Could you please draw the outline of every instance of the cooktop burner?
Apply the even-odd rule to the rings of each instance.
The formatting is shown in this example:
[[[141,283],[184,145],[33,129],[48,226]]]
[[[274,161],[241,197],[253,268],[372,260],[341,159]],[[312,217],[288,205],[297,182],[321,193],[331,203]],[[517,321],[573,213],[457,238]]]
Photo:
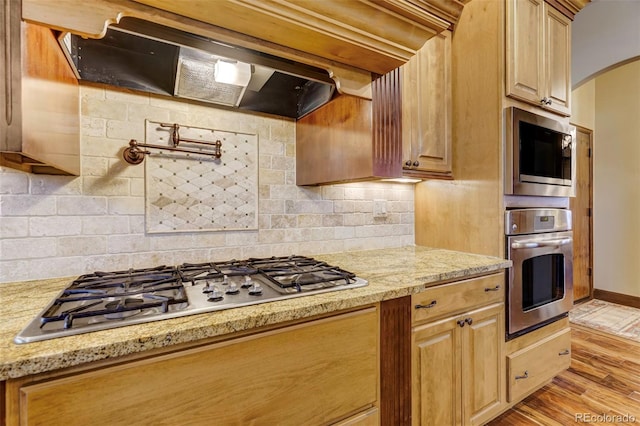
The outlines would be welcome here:
[[[189,305],[179,271],[172,267],[160,266],[155,268],[112,272],[96,272],[78,277],[55,299],[49,308],[41,314],[40,321],[42,330],[71,329],[116,319],[121,319],[140,314],[149,315],[184,309]]]
[[[109,272],[96,272],[78,277],[64,290],[13,340],[17,343],[25,343],[158,320],[196,314],[332,291],[367,286],[366,281],[343,269],[309,257],[292,255],[285,257],[255,258],[194,264],[189,262],[178,266],[160,266],[152,268]]]

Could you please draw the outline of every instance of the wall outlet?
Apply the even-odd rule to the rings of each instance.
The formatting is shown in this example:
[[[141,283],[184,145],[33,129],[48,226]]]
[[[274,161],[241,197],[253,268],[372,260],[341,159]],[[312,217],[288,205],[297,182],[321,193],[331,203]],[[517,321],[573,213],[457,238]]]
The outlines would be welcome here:
[[[373,216],[376,217],[386,217],[387,213],[387,209],[386,200],[380,199],[374,199],[373,204]]]

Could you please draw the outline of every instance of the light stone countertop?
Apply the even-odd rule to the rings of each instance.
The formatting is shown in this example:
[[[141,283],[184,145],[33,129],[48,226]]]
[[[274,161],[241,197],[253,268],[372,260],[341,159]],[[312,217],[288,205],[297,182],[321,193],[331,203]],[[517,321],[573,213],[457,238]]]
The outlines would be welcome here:
[[[0,284],[0,380],[44,372],[95,361],[198,340],[343,310],[417,293],[440,282],[461,279],[475,275],[496,272],[511,266],[511,261],[494,257],[422,247],[409,247],[317,255],[310,255],[347,270],[368,281],[369,285],[361,288],[320,294],[226,310],[152,322],[19,345],[13,342],[13,338],[65,288],[74,277]]]

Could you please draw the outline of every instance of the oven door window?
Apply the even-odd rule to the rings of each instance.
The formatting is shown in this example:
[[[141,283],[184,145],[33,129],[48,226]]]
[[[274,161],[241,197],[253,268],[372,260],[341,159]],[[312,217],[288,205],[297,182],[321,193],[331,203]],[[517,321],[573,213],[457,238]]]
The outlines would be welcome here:
[[[565,134],[548,129],[525,122],[520,122],[520,174],[534,177],[538,177],[552,179],[557,179],[559,184],[564,180],[571,178],[571,146],[566,141]]]
[[[563,254],[553,253],[555,254],[547,254],[526,259],[522,264],[522,308],[524,312],[554,301],[562,299],[564,295],[564,258]]]

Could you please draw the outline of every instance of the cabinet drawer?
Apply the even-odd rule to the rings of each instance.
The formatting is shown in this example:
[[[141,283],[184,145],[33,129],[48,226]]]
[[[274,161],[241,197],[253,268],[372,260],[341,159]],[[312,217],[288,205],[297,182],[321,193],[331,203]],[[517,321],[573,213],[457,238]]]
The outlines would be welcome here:
[[[475,307],[504,301],[504,287],[505,275],[501,273],[432,287],[412,296],[412,320],[414,324],[435,319],[443,316],[466,311]]]
[[[570,366],[571,358],[571,330],[567,328],[540,341],[508,356],[508,367],[509,381],[508,396],[509,402],[520,400],[527,394],[536,389]]]

